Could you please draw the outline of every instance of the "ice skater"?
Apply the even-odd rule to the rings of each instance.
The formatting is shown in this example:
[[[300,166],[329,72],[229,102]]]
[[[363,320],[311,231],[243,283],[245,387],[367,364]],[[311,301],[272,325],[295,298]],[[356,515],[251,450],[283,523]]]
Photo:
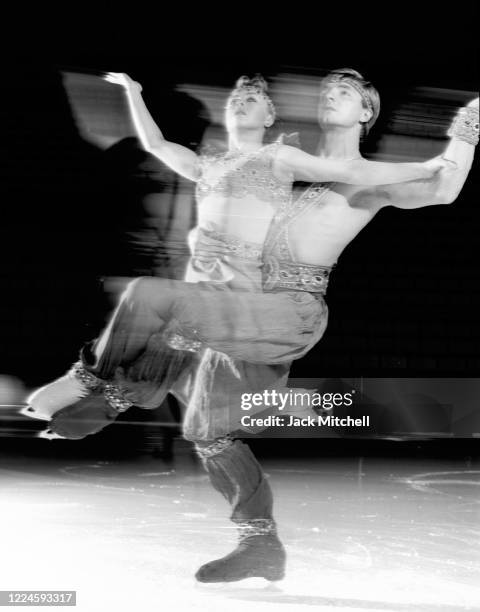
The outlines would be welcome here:
[[[341,158],[314,157],[279,142],[263,146],[264,133],[276,116],[263,81],[242,79],[227,102],[226,119],[229,146],[227,153],[200,157],[188,149],[164,140],[142,101],[139,86],[124,75],[109,75],[109,80],[125,86],[132,116],[144,147],[182,175],[197,182],[198,226],[190,233],[191,256],[185,282],[145,278],[134,281],[125,292],[109,324],[97,341],[83,349],[80,360],[67,375],[40,389],[29,398],[29,415],[49,420],[50,431],[64,438],[80,438],[100,429],[133,404],[149,408],[157,407],[169,390],[187,405],[184,427],[185,436],[194,442],[214,485],[232,505],[232,519],[240,529],[240,544],[231,555],[201,567],[196,578],[205,582],[239,580],[254,575],[276,580],[284,576],[285,552],[276,532],[270,487],[248,446],[230,435],[235,428],[240,393],[285,386],[291,361],[304,355],[321,337],[327,324],[327,309],[324,298],[332,262],[321,258],[318,252],[298,253],[299,239],[292,240],[289,224],[298,218],[298,201],[292,207],[291,188],[294,179],[375,185],[433,177],[450,171],[448,164],[437,159],[424,164],[385,164],[368,162],[355,153]],[[354,142],[375,112],[353,85],[354,97],[336,125],[345,142]],[[332,185],[323,184],[314,190],[315,197],[330,195]]]

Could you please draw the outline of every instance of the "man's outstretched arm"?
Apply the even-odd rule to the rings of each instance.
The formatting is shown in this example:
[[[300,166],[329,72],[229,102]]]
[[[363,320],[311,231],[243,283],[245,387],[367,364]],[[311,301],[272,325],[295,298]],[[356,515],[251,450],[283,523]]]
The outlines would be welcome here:
[[[472,164],[475,146],[478,142],[479,101],[477,97],[467,105],[459,110],[448,132],[450,140],[441,157],[452,162],[452,166],[443,168],[432,178],[413,181],[401,184],[384,185],[374,189],[368,190],[383,206],[391,205],[399,208],[410,209],[439,204],[449,204],[455,201],[464,185]]]

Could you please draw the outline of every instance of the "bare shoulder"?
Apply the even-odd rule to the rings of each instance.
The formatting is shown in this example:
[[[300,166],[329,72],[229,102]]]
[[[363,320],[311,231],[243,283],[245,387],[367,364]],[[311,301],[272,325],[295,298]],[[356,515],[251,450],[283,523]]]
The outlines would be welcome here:
[[[286,165],[291,165],[295,166],[299,164],[303,164],[307,161],[311,162],[316,160],[316,157],[308,153],[297,147],[286,144],[280,143],[277,148],[276,153],[276,159],[277,161]]]
[[[289,145],[280,144],[276,147],[274,161],[274,173],[278,178],[286,180],[291,180],[292,172],[291,164],[294,159],[295,154],[299,153],[299,149],[296,148]]]
[[[287,161],[293,156],[300,151],[298,148],[286,144],[280,143],[277,148],[276,155],[277,159]]]

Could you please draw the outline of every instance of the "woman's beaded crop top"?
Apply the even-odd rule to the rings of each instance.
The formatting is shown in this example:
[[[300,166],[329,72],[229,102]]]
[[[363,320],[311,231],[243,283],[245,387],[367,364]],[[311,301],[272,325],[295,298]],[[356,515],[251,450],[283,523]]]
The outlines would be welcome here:
[[[203,154],[200,158],[200,177],[197,182],[196,193],[198,203],[212,194],[222,195],[226,197],[242,198],[250,195],[260,200],[269,201],[286,202],[290,199],[293,177],[286,181],[282,181],[273,174],[273,165],[276,153],[282,142],[275,142],[249,154],[233,154],[229,153],[217,154]],[[215,165],[222,166],[226,169],[220,176],[209,178],[207,175],[208,169]]]

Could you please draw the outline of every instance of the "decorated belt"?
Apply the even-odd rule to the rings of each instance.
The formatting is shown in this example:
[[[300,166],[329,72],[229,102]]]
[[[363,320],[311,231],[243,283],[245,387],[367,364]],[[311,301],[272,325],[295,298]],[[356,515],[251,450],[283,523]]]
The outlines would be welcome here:
[[[321,266],[282,260],[270,256],[265,259],[262,274],[264,291],[282,290],[303,291],[325,295],[327,288],[330,274],[332,267]]]
[[[193,258],[213,259],[225,256],[231,256],[243,259],[247,259],[256,261],[260,260],[262,252],[262,245],[254,242],[245,241],[230,234],[199,228],[196,242],[194,246],[193,253]]]

